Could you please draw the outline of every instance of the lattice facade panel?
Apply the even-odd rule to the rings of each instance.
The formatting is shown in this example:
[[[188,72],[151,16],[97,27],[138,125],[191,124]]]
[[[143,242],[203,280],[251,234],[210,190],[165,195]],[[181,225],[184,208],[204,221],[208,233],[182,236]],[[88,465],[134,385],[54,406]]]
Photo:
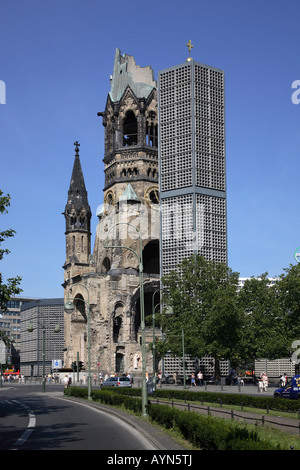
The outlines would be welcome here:
[[[224,78],[223,73],[201,66],[195,64],[194,91],[195,115],[195,161],[196,169],[195,174],[197,186],[225,191],[225,127],[224,104]]]
[[[225,263],[227,262],[227,258],[226,211],[226,202],[224,198],[219,198],[200,194],[196,194],[197,220],[197,232],[198,236],[197,253],[209,260],[214,260],[218,262]]]
[[[200,370],[203,374],[205,379],[208,379],[212,376],[214,376],[215,368],[215,362],[213,357],[207,355],[198,360],[198,358],[194,359],[189,356],[185,356],[185,363],[186,365],[185,370],[186,376],[190,379],[192,373],[196,373]],[[183,375],[182,357],[176,357],[169,353],[164,358],[164,369],[165,373],[172,377],[177,372],[179,376]],[[220,368],[220,372],[221,376],[228,376],[230,367],[229,361],[224,360],[219,362]]]
[[[194,243],[193,242],[194,236],[193,225],[193,196],[189,194],[175,198],[163,199],[161,207],[162,213],[162,234],[161,239],[164,273],[170,272],[172,270],[176,269],[183,259],[193,254]]]
[[[262,373],[266,372],[269,378],[279,379],[282,374],[286,374],[290,379],[295,373],[295,363],[291,362],[291,358],[282,358],[274,360],[263,359],[259,359],[255,360],[255,373],[257,377]]]
[[[163,275],[173,269],[185,258],[193,254],[202,254],[206,259],[227,263],[226,188],[225,143],[224,72],[220,70],[192,61],[159,72],[159,144],[161,216],[161,262]]]
[[[191,77],[191,71],[190,67],[183,67],[162,74],[160,80],[160,127],[161,169],[161,187],[162,191],[190,186],[193,184],[193,154],[192,131],[192,107],[191,94],[192,90]]]

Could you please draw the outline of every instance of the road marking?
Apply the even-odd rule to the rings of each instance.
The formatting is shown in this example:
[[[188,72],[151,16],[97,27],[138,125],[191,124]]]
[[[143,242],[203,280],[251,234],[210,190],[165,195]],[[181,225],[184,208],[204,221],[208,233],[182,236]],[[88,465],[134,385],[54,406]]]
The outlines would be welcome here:
[[[27,428],[23,433],[19,439],[15,442],[14,447],[18,447],[23,445],[30,436],[32,433],[36,424],[36,418],[34,414],[30,408],[26,405],[19,402],[15,400],[12,402],[16,403],[24,408],[25,408],[28,413],[29,418],[29,422]]]

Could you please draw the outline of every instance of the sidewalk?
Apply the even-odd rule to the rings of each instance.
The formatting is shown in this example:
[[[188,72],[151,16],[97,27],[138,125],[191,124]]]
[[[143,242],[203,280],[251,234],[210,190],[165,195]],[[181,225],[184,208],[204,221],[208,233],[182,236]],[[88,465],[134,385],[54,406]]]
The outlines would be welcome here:
[[[275,384],[271,384],[268,388],[266,392],[260,392],[257,386],[253,384],[246,384],[242,386],[232,385],[223,385],[225,386],[218,385],[214,385],[210,384],[201,386],[192,386],[188,384],[185,388],[187,390],[190,392],[201,392],[208,391],[206,392],[227,393],[234,393],[261,396],[273,396],[274,390],[278,388]],[[157,384],[156,389],[159,390],[184,390],[184,386],[183,385],[167,384],[163,383],[161,386]],[[139,388],[137,381],[133,385],[134,388]]]

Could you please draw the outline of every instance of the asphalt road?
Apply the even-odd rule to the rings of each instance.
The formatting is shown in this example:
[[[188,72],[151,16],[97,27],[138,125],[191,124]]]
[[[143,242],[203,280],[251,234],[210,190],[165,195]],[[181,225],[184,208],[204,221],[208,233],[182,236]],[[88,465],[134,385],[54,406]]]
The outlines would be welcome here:
[[[153,445],[139,432],[121,419],[101,411],[82,404],[62,399],[63,386],[50,385],[46,390],[46,394],[42,392],[40,385],[24,385],[10,386],[6,384],[0,391],[0,450],[132,450],[154,450]]]

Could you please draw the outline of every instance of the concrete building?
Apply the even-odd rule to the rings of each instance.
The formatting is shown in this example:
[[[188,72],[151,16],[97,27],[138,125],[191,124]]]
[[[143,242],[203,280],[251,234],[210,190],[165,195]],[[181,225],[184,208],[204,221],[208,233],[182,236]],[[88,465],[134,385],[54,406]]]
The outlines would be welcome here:
[[[226,181],[225,148],[225,117],[224,74],[222,70],[197,62],[189,57],[185,63],[160,71],[158,79],[159,103],[159,142],[161,221],[161,274],[164,275],[175,269],[182,260],[194,254],[199,254],[210,260],[227,263]]]
[[[63,299],[37,299],[23,305],[21,311],[21,328],[20,351],[20,369],[21,373],[28,377],[42,377],[43,367],[43,352],[45,352],[45,374],[49,373],[53,367],[52,360],[59,361],[60,368],[63,362],[64,336],[64,303]],[[55,331],[57,324],[60,329],[59,333]],[[27,330],[32,325],[32,331]]]
[[[13,297],[6,303],[7,310],[3,311],[0,311],[0,331],[4,333],[11,341],[11,343],[6,352],[7,358],[7,362],[11,363],[11,365],[15,367],[16,370],[20,368],[20,351],[21,329],[21,311],[23,306],[29,302],[31,302],[35,299],[24,297]]]

